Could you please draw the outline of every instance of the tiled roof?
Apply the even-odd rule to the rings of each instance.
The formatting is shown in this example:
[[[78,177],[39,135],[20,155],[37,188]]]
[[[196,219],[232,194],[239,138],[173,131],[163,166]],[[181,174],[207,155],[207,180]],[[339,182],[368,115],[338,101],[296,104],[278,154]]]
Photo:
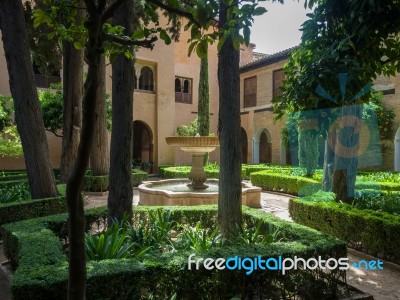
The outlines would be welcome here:
[[[298,48],[298,46],[295,46],[273,54],[269,55],[265,55],[265,53],[263,57],[257,59],[257,58],[256,54],[254,60],[244,65],[240,66],[240,73],[243,73],[265,66],[281,61],[287,59],[292,51]]]

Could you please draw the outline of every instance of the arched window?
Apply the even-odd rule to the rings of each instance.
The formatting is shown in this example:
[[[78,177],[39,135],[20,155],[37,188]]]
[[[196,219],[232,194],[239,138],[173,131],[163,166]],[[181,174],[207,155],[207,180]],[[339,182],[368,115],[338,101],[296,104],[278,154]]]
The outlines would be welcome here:
[[[192,79],[184,78],[180,77],[176,77],[175,82],[175,101],[181,103],[193,104],[192,103]]]
[[[191,93],[190,87],[190,83],[188,79],[185,79],[184,82],[184,86],[183,93]]]
[[[180,93],[182,91],[181,86],[181,80],[178,78],[176,78],[175,81],[175,92]]]
[[[149,67],[146,66],[141,69],[141,73],[139,79],[139,89],[142,90],[154,91],[154,87],[153,72],[150,67]]]

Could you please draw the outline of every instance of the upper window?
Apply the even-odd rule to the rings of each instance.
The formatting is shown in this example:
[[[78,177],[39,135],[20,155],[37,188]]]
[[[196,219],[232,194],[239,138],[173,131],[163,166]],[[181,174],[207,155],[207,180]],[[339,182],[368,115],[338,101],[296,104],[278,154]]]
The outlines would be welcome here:
[[[283,85],[284,77],[285,77],[283,69],[281,69],[273,71],[273,97],[281,96],[282,94],[282,90],[280,89]]]
[[[141,69],[139,80],[139,89],[142,90],[154,91],[154,85],[153,72],[151,68],[146,66]]]
[[[256,106],[257,100],[257,78],[256,76],[244,79],[244,108]]]
[[[180,77],[176,77],[175,82],[175,102],[191,104],[192,102],[192,79],[184,78]]]

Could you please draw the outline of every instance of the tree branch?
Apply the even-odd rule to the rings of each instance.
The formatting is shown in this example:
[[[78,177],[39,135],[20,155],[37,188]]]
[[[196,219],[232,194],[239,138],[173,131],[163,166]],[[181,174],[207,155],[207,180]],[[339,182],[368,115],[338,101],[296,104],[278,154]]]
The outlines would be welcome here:
[[[92,16],[95,14],[97,8],[93,0],[84,0],[89,16],[93,17]]]
[[[380,61],[381,65],[385,65],[389,63],[391,63],[400,59],[400,55],[396,55],[396,56],[389,58],[383,61],[382,60]]]
[[[113,16],[114,13],[123,2],[127,0],[116,0],[107,8],[102,17],[102,22],[104,23]]]
[[[154,4],[167,11],[167,12],[174,13],[178,15],[186,18],[200,28],[202,27],[200,23],[196,20],[192,14],[178,8],[176,8],[169,6],[165,4],[161,1],[157,0],[149,0],[149,2]]]
[[[138,46],[146,48],[152,49],[154,45],[153,44],[157,39],[158,38],[154,36],[149,39],[141,40],[136,40],[126,39],[113,35],[105,33],[103,33],[103,39],[106,40],[128,46]]]

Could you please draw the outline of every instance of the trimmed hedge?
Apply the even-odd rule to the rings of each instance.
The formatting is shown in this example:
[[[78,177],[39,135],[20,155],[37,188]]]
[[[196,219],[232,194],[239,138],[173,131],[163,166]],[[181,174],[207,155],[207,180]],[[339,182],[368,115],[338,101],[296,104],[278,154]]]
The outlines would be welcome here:
[[[336,289],[336,278],[343,273],[335,270],[328,273],[321,270],[292,270],[283,275],[278,271],[264,271],[256,270],[250,275],[245,275],[245,271],[222,271],[201,269],[197,271],[188,269],[187,263],[189,252],[176,252],[161,254],[149,254],[139,259],[129,259],[94,261],[88,261],[87,299],[149,299],[150,295],[157,299],[169,299],[175,293],[177,299],[199,299],[200,295],[205,299],[229,299],[235,297],[250,298],[263,292],[263,297],[274,299],[296,294],[309,299],[320,299],[334,296]],[[67,259],[59,240],[66,236],[67,215],[63,214],[5,225],[2,230],[4,237],[4,248],[13,265],[18,267],[11,281],[13,299],[66,299],[68,270]],[[243,207],[243,219],[250,224],[263,220],[266,228],[270,224],[280,227],[283,235],[290,240],[278,242],[265,246],[246,245],[242,246],[215,248],[205,255],[211,258],[238,256],[245,257],[254,257],[261,256],[265,259],[271,257],[293,257],[297,255],[306,259],[320,255],[324,259],[331,257],[339,258],[346,256],[346,243],[306,227],[293,223],[283,221],[275,217],[256,210]],[[173,219],[179,222],[195,223],[197,220],[212,226],[211,220],[216,220],[217,206],[203,206],[201,207],[173,207]],[[100,222],[106,219],[106,209],[100,208],[86,211],[86,223],[89,228],[95,222]],[[147,214],[159,207],[136,207],[134,213],[137,219],[148,220]],[[196,258],[202,256],[196,253]]]
[[[189,166],[178,166],[174,167],[168,167],[160,168],[160,177],[164,179],[184,178],[188,178],[190,171],[191,167]],[[207,178],[219,179],[219,169],[214,168],[210,170],[206,166],[205,171]],[[246,178],[246,171],[243,167],[241,171],[241,176],[243,179]]]
[[[0,204],[0,225],[17,221],[39,217],[62,213],[67,211],[67,207],[65,197],[60,196],[60,197],[40,199],[31,200],[27,200],[22,202],[16,202],[10,203]]]
[[[251,183],[256,186],[260,187],[266,190],[276,191],[281,192],[297,195],[310,195],[319,190],[322,184],[318,181],[313,179],[300,176],[282,175],[284,174],[270,172],[269,170],[267,171],[263,171],[252,173],[250,175]]]
[[[363,210],[355,208],[349,205],[335,202],[317,202],[312,195],[301,199],[291,199],[289,203],[289,211],[293,220],[298,223],[337,237],[350,243],[350,245],[372,255],[381,257],[395,263],[400,263],[400,234],[400,216],[395,216],[388,213],[369,210]]]
[[[97,176],[93,176],[89,171],[89,174],[85,175],[82,186],[82,190],[84,191],[97,192],[104,192],[109,190],[109,175]],[[133,186],[136,187],[142,183],[142,181],[146,180],[148,177],[148,173],[145,172],[137,169],[132,169]]]

